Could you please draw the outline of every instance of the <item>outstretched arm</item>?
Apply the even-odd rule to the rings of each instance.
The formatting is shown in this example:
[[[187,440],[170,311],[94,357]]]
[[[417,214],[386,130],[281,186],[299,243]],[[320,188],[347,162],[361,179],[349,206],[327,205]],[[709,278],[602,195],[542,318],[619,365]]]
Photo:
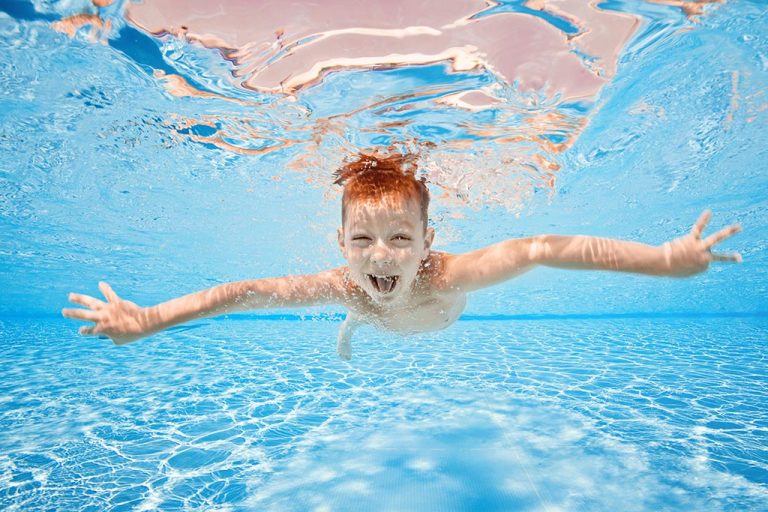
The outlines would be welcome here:
[[[251,280],[227,283],[181,297],[150,307],[143,308],[120,298],[106,282],[99,283],[99,287],[108,302],[86,295],[71,293],[68,299],[89,309],[63,309],[62,313],[65,317],[94,322],[94,326],[82,326],[78,332],[87,335],[105,335],[111,338],[115,344],[123,344],[145,337],[174,325],[194,319],[253,309],[292,307],[332,303],[343,301],[343,273],[340,268],[313,275],[297,276]]]
[[[446,266],[446,284],[467,291],[493,285],[516,276],[538,265],[543,265],[563,268],[608,270],[677,277],[689,276],[705,271],[712,261],[742,261],[739,253],[725,254],[715,254],[710,251],[714,245],[740,231],[740,225],[731,225],[704,239],[702,233],[712,214],[707,210],[701,214],[689,234],[661,245],[654,246],[633,242],[587,236],[542,235],[534,237],[509,240],[475,251],[453,257]]]

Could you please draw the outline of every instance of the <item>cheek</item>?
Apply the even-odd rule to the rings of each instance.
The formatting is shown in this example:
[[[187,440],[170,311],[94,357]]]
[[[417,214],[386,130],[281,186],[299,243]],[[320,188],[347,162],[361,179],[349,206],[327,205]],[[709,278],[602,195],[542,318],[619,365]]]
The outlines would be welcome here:
[[[349,247],[345,255],[348,263],[353,266],[362,264],[365,261],[366,255],[365,251],[359,248]]]
[[[397,258],[400,265],[410,267],[414,267],[418,268],[421,260],[419,252],[413,248],[408,248],[397,251]]]

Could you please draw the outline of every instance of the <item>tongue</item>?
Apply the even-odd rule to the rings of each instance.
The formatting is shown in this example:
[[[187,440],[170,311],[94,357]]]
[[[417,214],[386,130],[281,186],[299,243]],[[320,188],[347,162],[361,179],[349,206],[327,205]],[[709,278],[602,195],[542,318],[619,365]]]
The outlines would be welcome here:
[[[391,278],[385,277],[381,277],[375,276],[377,286],[380,292],[387,293],[391,290],[393,283],[394,285],[394,280]]]

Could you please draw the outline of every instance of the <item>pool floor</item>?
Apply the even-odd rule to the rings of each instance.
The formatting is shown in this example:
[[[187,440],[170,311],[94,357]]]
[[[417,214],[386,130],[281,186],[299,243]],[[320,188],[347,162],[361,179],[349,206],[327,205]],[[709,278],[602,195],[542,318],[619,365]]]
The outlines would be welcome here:
[[[748,318],[460,322],[442,333],[402,338],[363,328],[355,340],[353,361],[346,363],[335,356],[336,322],[231,320],[201,322],[120,348],[104,340],[78,337],[75,324],[57,319],[0,319],[0,508],[7,510],[419,510],[510,510],[533,511],[590,510],[768,510],[768,426],[765,336],[768,318]]]

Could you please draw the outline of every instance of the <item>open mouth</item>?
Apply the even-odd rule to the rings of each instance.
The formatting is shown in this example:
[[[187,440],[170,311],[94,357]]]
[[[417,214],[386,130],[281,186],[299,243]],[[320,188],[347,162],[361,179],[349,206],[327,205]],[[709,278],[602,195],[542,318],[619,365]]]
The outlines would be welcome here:
[[[381,276],[377,275],[367,274],[367,276],[371,282],[374,289],[381,293],[391,293],[394,289],[398,281],[399,276]]]

